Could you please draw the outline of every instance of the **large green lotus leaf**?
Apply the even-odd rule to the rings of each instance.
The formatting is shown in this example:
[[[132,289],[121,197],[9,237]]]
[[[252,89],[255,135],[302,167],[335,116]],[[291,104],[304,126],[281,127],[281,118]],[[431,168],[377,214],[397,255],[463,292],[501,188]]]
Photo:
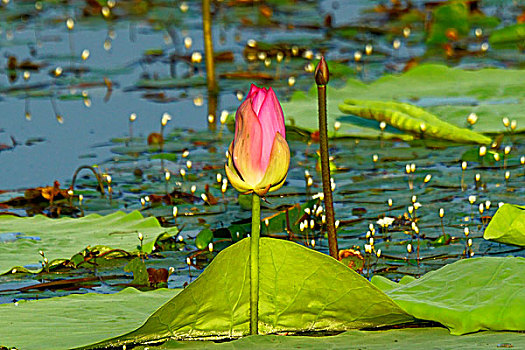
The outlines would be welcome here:
[[[364,100],[346,99],[343,104],[339,104],[339,109],[346,114],[352,114],[361,117],[378,121],[379,122],[383,121],[396,128],[411,133],[422,135],[421,129],[424,124],[425,129],[424,136],[434,138],[459,142],[468,142],[484,144],[489,144],[492,140],[488,137],[465,128],[461,128],[441,120],[436,116],[428,112],[423,109],[407,103],[389,102]]]
[[[343,350],[352,349],[381,350],[385,349],[394,350],[410,350],[433,349],[447,350],[468,349],[481,349],[513,348],[517,349],[525,347],[525,338],[522,334],[510,332],[483,332],[461,336],[461,337],[450,335],[445,328],[432,327],[434,328],[417,328],[397,329],[378,331],[367,331],[351,330],[335,336],[314,337],[304,336],[289,336],[267,335],[250,336],[230,342],[216,343],[208,341],[194,342],[185,342],[172,340],[158,346],[137,347],[136,350],[149,348],[150,350],[171,349],[276,349],[339,349]]]
[[[525,98],[522,92],[523,88],[521,81],[525,80],[525,70],[511,70],[488,68],[475,71],[470,71],[433,64],[424,64],[416,67],[401,75],[386,75],[369,84],[353,79],[348,80],[345,87],[339,89],[328,86],[327,92],[328,128],[329,136],[334,137],[354,136],[367,137],[378,137],[380,133],[378,122],[366,120],[361,118],[345,116],[337,107],[346,99],[374,100],[406,102],[411,102],[435,115],[444,121],[460,127],[466,127],[466,118],[473,111],[480,117],[471,130],[481,133],[498,133],[507,131],[501,121],[502,116],[517,120],[517,132],[525,131]],[[289,102],[282,104],[287,124],[312,132],[318,130],[317,117],[317,90],[315,86],[308,92],[296,91]],[[341,128],[336,131],[333,126],[337,119],[342,123]],[[387,138],[387,132],[382,136]]]
[[[74,294],[64,297],[58,297],[40,300],[20,301],[16,304],[0,304],[0,313],[2,317],[2,327],[0,327],[0,346],[15,347],[22,350],[49,350],[69,349],[89,344],[95,341],[101,341],[134,329],[142,324],[148,316],[180,291],[171,289],[160,289],[148,292],[141,292],[133,288],[127,288],[117,294]]]
[[[525,246],[525,206],[518,206],[510,204],[505,204],[499,208],[491,220],[484,233],[484,239],[492,240],[503,243],[516,245]]]
[[[333,331],[398,324],[414,320],[389,298],[360,275],[327,255],[314,251],[292,242],[262,237],[260,245],[260,275],[259,330],[262,334],[284,331],[293,332],[323,330]],[[112,346],[173,338],[222,338],[246,335],[249,330],[249,249],[250,239],[246,238],[222,251],[198,278],[183,291],[152,315],[144,325],[135,331],[96,346]]]
[[[449,328],[451,334],[458,335],[475,332],[481,330],[502,330],[525,331],[525,286],[523,278],[525,274],[525,259],[512,257],[484,257],[480,258],[463,259],[426,274],[419,279],[393,289],[391,284],[380,280],[385,277],[374,276],[372,283],[381,288],[407,312],[417,318],[427,320],[439,322]]]
[[[41,215],[23,218],[8,216],[0,216],[0,273],[4,273],[12,269],[27,266],[30,271],[36,272],[40,271],[39,264],[41,257],[38,251],[43,251],[50,264],[59,259],[68,259],[88,246],[104,246],[127,251],[136,251],[139,244],[138,231],[144,235],[144,251],[150,252],[157,237],[162,233],[175,234],[179,231],[175,228],[163,228],[154,217],[144,218],[140,212],[134,211],[128,214],[119,211],[106,216],[93,214],[80,218],[69,218],[51,219]]]

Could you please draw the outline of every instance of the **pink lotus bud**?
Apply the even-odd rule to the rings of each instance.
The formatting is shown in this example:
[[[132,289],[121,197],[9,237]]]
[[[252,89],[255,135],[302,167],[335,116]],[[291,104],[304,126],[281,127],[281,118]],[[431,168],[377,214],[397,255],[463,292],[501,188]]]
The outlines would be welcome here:
[[[290,153],[288,145],[285,139],[285,133],[284,118],[281,106],[272,88],[259,88],[252,84],[246,99],[237,110],[236,119],[235,137],[229,148],[228,161],[225,167],[227,176],[233,186],[239,191],[245,193],[254,192],[263,197],[267,192],[276,190],[282,186],[286,178],[290,160]]]

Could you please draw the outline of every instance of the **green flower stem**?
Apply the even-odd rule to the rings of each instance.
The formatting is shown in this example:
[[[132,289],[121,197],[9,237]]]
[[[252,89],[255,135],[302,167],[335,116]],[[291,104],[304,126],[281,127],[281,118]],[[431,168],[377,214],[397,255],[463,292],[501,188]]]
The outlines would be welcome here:
[[[329,163],[327,127],[326,104],[326,85],[318,85],[319,126],[320,148],[321,163],[322,181],[324,197],[324,202],[326,210],[326,220],[328,233],[329,253],[333,258],[338,259],[338,246],[335,225],[335,218],[330,179],[331,177]]]
[[[259,251],[260,229],[260,197],[254,193],[252,195],[252,224],[250,244],[250,334],[253,335],[258,334],[258,312],[259,290]]]
[[[326,210],[326,220],[328,233],[329,253],[333,258],[338,259],[338,246],[335,225],[335,219],[331,186],[330,178],[331,179],[329,163],[328,141],[327,130],[327,118],[326,95],[326,86],[329,81],[329,71],[328,66],[323,55],[316,68],[314,75],[318,90],[318,104],[319,126],[320,150],[322,181],[324,196],[324,202]]]

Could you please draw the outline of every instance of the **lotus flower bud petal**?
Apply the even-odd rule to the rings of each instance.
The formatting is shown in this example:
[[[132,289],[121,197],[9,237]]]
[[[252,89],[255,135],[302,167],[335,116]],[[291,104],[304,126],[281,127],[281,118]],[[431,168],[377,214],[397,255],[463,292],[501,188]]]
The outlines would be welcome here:
[[[269,163],[264,176],[255,190],[259,195],[264,195],[263,191],[270,184],[269,191],[273,191],[279,189],[284,183],[289,165],[290,159],[290,153],[288,145],[285,139],[277,132],[275,136]]]
[[[329,71],[328,66],[324,58],[324,56],[322,56],[320,61],[317,66],[315,70],[315,80],[317,85],[327,85],[329,81]]]
[[[259,87],[252,85],[246,99],[237,110],[235,137],[229,148],[229,156],[225,169],[227,177],[235,188],[240,191],[246,193],[254,192],[261,196],[282,186],[286,178],[290,159],[290,152],[285,137],[284,115],[279,102],[273,90]]]

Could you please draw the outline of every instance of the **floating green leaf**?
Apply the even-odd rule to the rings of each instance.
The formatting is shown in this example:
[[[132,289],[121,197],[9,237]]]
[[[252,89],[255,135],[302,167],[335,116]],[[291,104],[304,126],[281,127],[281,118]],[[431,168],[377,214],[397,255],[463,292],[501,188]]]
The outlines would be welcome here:
[[[7,234],[15,235],[16,239],[0,243],[0,273],[15,270],[26,270],[18,267],[26,266],[31,272],[40,272],[39,260],[43,260],[38,251],[43,251],[51,266],[60,259],[68,259],[90,246],[101,246],[124,250],[129,252],[136,251],[139,241],[137,237],[138,232],[142,233],[144,237],[143,251],[147,253],[152,251],[156,238],[164,232],[174,235],[178,232],[177,228],[162,228],[155,217],[144,218],[140,212],[134,211],[128,214],[119,211],[106,216],[95,214],[76,219],[69,218],[51,219],[41,215],[23,218],[7,216],[0,216],[0,236]]]
[[[470,12],[468,20],[470,25],[473,26],[477,26],[483,28],[493,28],[498,26],[501,22],[501,21],[498,17],[490,16],[486,16],[485,14],[478,12]]]
[[[374,276],[372,283],[381,288],[397,303],[407,312],[417,318],[427,320],[439,322],[449,328],[451,334],[457,335],[475,332],[482,330],[504,330],[521,331],[525,330],[525,288],[523,288],[523,277],[525,273],[525,259],[510,257],[503,258],[489,257],[466,259],[447,265],[438,270],[427,273],[419,279],[392,289],[392,284],[384,281],[384,277]]]
[[[390,291],[399,287],[399,284],[391,280],[380,275],[374,275],[371,279],[371,283],[384,292],[387,293]]]
[[[201,77],[195,77],[185,78],[185,79],[177,77],[177,78],[148,79],[140,79],[136,84],[136,88],[141,89],[165,89],[174,88],[193,87],[205,85],[206,83],[205,79]]]
[[[155,154],[150,157],[152,159],[162,159],[172,161],[172,162],[176,162],[178,157],[177,158],[177,154],[173,153],[158,153],[160,154]]]
[[[507,131],[501,120],[504,116],[517,121],[516,132],[525,131],[525,99],[522,93],[523,88],[521,81],[525,80],[525,71],[521,70],[487,68],[476,71],[470,71],[432,64],[418,66],[401,75],[386,75],[369,84],[353,79],[348,80],[345,87],[338,89],[328,86],[328,132],[330,137],[346,137],[351,136],[367,138],[378,138],[381,134],[378,124],[356,117],[346,116],[336,108],[345,99],[350,98],[364,100],[372,100],[408,102],[424,108],[444,121],[459,127],[466,127],[466,117],[473,111],[480,117],[471,130],[481,133],[498,133]],[[281,104],[285,113],[287,125],[312,132],[318,129],[317,120],[317,92],[315,86],[309,92],[295,91],[290,102]],[[387,128],[381,137],[386,138],[414,139],[412,135],[394,134]],[[338,120],[341,124],[340,130],[335,130],[334,124]]]
[[[484,233],[484,239],[493,240],[502,243],[525,246],[525,206],[520,206],[509,204],[505,204],[499,208],[491,220]]]
[[[302,233],[299,227],[299,223],[305,216],[305,211],[307,208],[312,211],[314,206],[319,204],[319,199],[312,199],[302,204],[298,203],[292,206],[288,206],[286,209],[282,210],[275,214],[264,219],[264,221],[268,220],[268,226],[265,221],[261,231],[263,235],[269,233],[284,233],[301,235]]]
[[[139,326],[150,314],[180,291],[171,289],[159,289],[148,292],[141,292],[133,288],[127,288],[117,294],[97,294],[93,293],[27,301],[20,301],[16,304],[0,304],[0,313],[2,317],[2,327],[0,327],[0,345],[26,350],[49,350],[69,349],[86,345],[96,341],[100,341],[134,329]]]
[[[343,330],[396,324],[412,321],[411,317],[402,311],[397,305],[360,275],[330,257],[289,241],[261,238],[260,267],[259,332],[264,333],[287,331]],[[248,333],[249,309],[249,239],[245,239],[221,252],[198,278],[187,288],[152,315],[144,325],[135,331],[96,346],[115,346],[125,344],[173,338],[237,337]]]
[[[407,103],[390,102],[363,100],[347,99],[338,107],[342,112],[369,119],[373,119],[381,122],[383,121],[397,129],[420,135],[426,137],[448,140],[459,142],[471,142],[485,144],[489,144],[492,140],[488,137],[465,128],[461,128],[441,120],[436,116],[428,112],[423,109]]]
[[[459,38],[467,35],[470,29],[470,24],[468,20],[469,14],[466,2],[458,1],[451,1],[437,7],[432,13],[433,19],[427,40],[427,43],[433,45],[446,43],[450,40],[447,36],[447,31],[454,30]]]
[[[502,44],[504,43],[515,42],[517,43],[525,41],[525,23],[519,23],[506,27],[502,28],[493,32],[489,38],[489,43],[492,45]]]
[[[494,149],[488,149],[485,156],[481,157],[479,154],[479,147],[474,147],[462,153],[461,159],[462,161],[473,162],[478,162],[492,165],[496,163],[494,156],[498,153],[499,159],[503,159],[505,157],[503,153],[498,151]]]
[[[207,248],[209,243],[213,241],[213,232],[209,229],[207,228],[200,231],[195,240],[195,244],[197,248],[202,250]]]
[[[520,348],[525,346],[525,338],[522,334],[509,332],[482,332],[459,337],[450,335],[446,329],[436,327],[432,328],[419,328],[397,329],[378,331],[367,331],[351,330],[335,336],[318,337],[266,335],[250,336],[230,342],[216,343],[209,341],[179,341],[171,340],[157,347],[148,345],[149,350],[164,349],[236,349],[326,349],[339,350],[356,349],[379,350],[387,349],[392,350],[415,350],[435,348],[442,350],[473,349],[484,349],[491,350],[499,348]],[[136,349],[146,349],[146,347],[137,347]]]
[[[262,228],[261,235],[276,234],[281,234],[285,233],[293,235],[302,235],[299,225],[300,221],[306,217],[305,210],[314,211],[313,207],[319,204],[319,199],[312,199],[304,203],[297,203],[293,205],[285,205],[284,208],[274,208],[278,210],[275,214],[262,218],[261,226]],[[251,222],[246,222],[244,223],[234,223],[229,229],[234,239],[238,240],[236,233],[238,231],[241,238],[242,238],[243,233],[251,231]],[[240,194],[238,198],[240,206],[245,210],[251,210],[251,202],[249,202],[249,196]]]

